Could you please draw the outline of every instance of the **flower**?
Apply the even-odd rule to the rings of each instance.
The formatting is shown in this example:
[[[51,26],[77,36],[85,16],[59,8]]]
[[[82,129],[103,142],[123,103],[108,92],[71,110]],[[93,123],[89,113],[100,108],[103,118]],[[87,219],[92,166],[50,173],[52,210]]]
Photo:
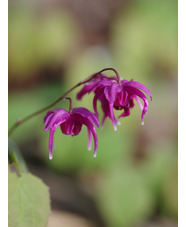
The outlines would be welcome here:
[[[115,130],[117,130],[117,124],[120,124],[118,120],[122,117],[130,116],[130,110],[134,105],[134,99],[136,100],[140,107],[142,111],[141,118],[141,124],[144,124],[144,115],[146,114],[148,107],[148,101],[146,97],[142,91],[148,94],[152,101],[152,96],[150,90],[146,88],[143,84],[132,80],[131,81],[125,80],[120,80],[120,78],[116,71],[114,70],[116,73],[116,77],[109,77],[106,75],[100,74],[85,85],[77,95],[77,99],[81,99],[86,93],[94,92],[95,94],[93,101],[93,106],[96,116],[98,116],[97,107],[97,100],[100,100],[102,109],[104,114],[102,124],[103,125],[106,118],[109,117],[111,120]],[[116,119],[114,113],[114,109],[119,110],[124,110],[122,114]],[[139,98],[143,100],[144,106],[140,102]]]
[[[88,150],[92,149],[91,148],[92,139],[91,135],[91,133],[94,139],[94,151],[93,156],[96,157],[97,153],[98,141],[97,134],[94,125],[98,127],[99,127],[99,122],[96,116],[88,110],[86,108],[80,107],[79,108],[75,108],[69,111],[60,108],[52,111],[49,111],[44,118],[45,128],[44,130],[46,131],[50,129],[49,140],[49,159],[53,159],[53,152],[52,154],[53,146],[53,137],[55,130],[59,125],[63,134],[75,136],[78,135],[81,130],[83,124],[87,127],[88,131]]]

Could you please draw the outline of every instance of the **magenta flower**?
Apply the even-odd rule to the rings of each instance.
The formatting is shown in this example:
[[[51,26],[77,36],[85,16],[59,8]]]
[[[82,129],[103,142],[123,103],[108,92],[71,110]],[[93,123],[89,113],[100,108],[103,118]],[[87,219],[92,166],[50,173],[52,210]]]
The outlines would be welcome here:
[[[83,124],[87,127],[88,131],[88,148],[90,151],[91,147],[92,139],[91,135],[93,136],[94,140],[94,151],[93,156],[96,157],[97,153],[98,141],[97,134],[94,125],[98,127],[99,127],[99,123],[97,118],[95,115],[85,108],[79,107],[81,108],[76,108],[72,109],[69,113],[67,110],[63,109],[58,109],[51,111],[49,111],[46,115],[44,119],[45,124],[45,128],[44,130],[46,131],[50,129],[49,142],[49,159],[52,159],[53,155],[52,151],[53,149],[53,137],[55,130],[59,125],[63,134],[75,136],[78,135],[81,130]]]
[[[144,115],[146,114],[148,107],[148,101],[146,97],[142,91],[148,94],[152,101],[152,96],[150,91],[142,84],[133,80],[129,81],[125,80],[120,80],[119,76],[115,70],[112,70],[116,72],[116,77],[109,77],[105,75],[100,74],[91,81],[86,84],[77,95],[77,99],[81,99],[86,93],[94,92],[95,94],[93,101],[93,107],[97,117],[98,116],[97,107],[97,100],[100,100],[102,109],[104,114],[102,122],[102,126],[108,116],[111,120],[115,130],[117,130],[117,124],[119,124],[118,120],[122,117],[129,116],[130,114],[130,110],[134,105],[134,99],[136,100],[140,107],[142,111],[141,118],[141,124],[144,124]],[[114,114],[114,110],[123,110],[123,113],[116,119]],[[139,98],[144,101],[144,107],[139,99]]]

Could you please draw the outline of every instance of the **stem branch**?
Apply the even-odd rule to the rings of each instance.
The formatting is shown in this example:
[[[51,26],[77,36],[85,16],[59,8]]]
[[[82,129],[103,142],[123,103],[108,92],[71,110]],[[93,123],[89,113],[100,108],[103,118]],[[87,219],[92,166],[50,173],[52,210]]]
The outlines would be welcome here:
[[[35,116],[40,114],[41,113],[54,106],[55,105],[64,98],[65,98],[65,96],[71,92],[76,88],[83,84],[84,84],[88,82],[97,76],[104,71],[110,70],[114,71],[119,81],[119,76],[116,70],[112,68],[106,68],[90,76],[86,79],[82,81],[81,81],[74,86],[66,92],[60,97],[55,101],[49,105],[31,114],[24,118],[17,120],[15,124],[11,127],[8,133],[8,136],[10,136],[17,127],[27,121]]]

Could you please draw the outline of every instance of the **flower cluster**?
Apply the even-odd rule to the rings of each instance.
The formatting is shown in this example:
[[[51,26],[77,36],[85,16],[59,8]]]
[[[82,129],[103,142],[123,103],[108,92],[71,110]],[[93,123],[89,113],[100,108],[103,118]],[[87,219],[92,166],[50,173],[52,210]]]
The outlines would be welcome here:
[[[143,84],[135,81],[121,80],[121,79],[115,69],[109,68],[116,73],[115,77],[109,77],[101,72],[105,71],[110,69],[103,70],[98,73],[92,75],[87,81],[87,83],[83,82],[78,84],[85,84],[83,88],[78,92],[77,97],[80,100],[85,94],[89,93],[94,92],[93,104],[93,108],[95,113],[91,113],[90,111],[85,108],[81,107],[73,109],[71,99],[70,102],[70,108],[69,112],[63,109],[58,109],[48,112],[44,119],[45,125],[45,131],[50,129],[49,142],[49,158],[52,159],[53,139],[53,134],[59,125],[63,134],[70,135],[74,136],[79,134],[83,125],[87,126],[88,132],[88,149],[91,149],[91,135],[94,139],[94,157],[96,157],[98,144],[98,140],[96,131],[94,126],[99,127],[98,115],[97,106],[97,101],[100,100],[103,113],[102,127],[107,117],[111,119],[114,129],[117,130],[117,124],[119,124],[119,119],[130,115],[130,109],[134,107],[134,98],[139,105],[142,111],[141,118],[141,124],[144,124],[144,115],[146,114],[148,107],[148,101],[146,97],[143,92],[149,95],[152,101],[152,96],[150,90],[146,88]],[[114,110],[122,110],[122,114],[121,114],[116,118],[114,114]],[[142,105],[140,99],[143,101],[144,105]]]
[[[116,124],[119,124],[118,119],[122,117],[129,116],[130,114],[130,110],[134,105],[134,99],[136,100],[140,107],[142,111],[141,120],[141,124],[144,124],[144,116],[147,111],[148,107],[148,101],[146,97],[140,90],[141,90],[148,94],[152,101],[152,96],[150,91],[142,84],[133,80],[129,81],[125,80],[122,80],[118,77],[109,77],[105,75],[100,75],[99,78],[101,79],[96,78],[91,81],[83,87],[81,91],[77,95],[77,99],[81,99],[86,93],[94,92],[95,94],[93,101],[93,107],[97,117],[98,116],[97,107],[97,100],[101,101],[101,106],[104,114],[102,124],[103,125],[106,118],[109,117],[113,124],[115,131],[117,128]],[[116,119],[114,115],[114,109],[119,110],[124,110],[122,114]],[[143,107],[139,99],[139,98],[143,99],[144,105]]]

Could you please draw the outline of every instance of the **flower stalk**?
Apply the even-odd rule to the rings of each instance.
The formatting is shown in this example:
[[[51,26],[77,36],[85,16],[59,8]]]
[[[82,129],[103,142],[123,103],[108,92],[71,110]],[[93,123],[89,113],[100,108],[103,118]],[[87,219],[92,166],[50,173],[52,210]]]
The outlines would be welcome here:
[[[72,106],[72,102],[71,98],[67,97],[66,97],[62,100],[69,100],[69,112],[71,115],[72,112],[72,108],[73,110]]]
[[[49,105],[29,115],[24,118],[20,119],[17,120],[15,124],[11,127],[8,133],[8,136],[10,136],[18,126],[29,120],[34,117],[44,112],[52,107],[62,100],[71,92],[78,87],[90,81],[100,74],[101,73],[105,71],[111,70],[114,71],[119,81],[119,76],[116,70],[112,68],[106,68],[90,76],[86,79],[82,81],[81,81],[71,88],[60,97]]]

